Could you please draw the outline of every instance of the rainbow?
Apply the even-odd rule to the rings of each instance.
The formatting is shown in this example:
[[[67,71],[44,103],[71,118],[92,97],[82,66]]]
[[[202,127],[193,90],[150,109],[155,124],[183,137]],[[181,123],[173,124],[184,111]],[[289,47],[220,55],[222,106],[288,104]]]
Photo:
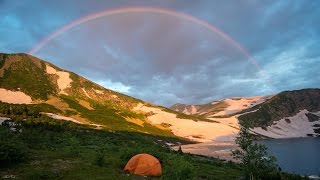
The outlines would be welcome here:
[[[229,36],[221,30],[205,21],[204,21],[193,16],[187,14],[166,9],[147,7],[129,7],[125,8],[106,10],[102,11],[83,17],[72,22],[64,26],[43,39],[30,50],[29,54],[34,54],[44,47],[47,44],[51,41],[65,32],[77,26],[82,24],[99,18],[121,14],[134,13],[147,13],[162,14],[180,18],[185,19],[189,21],[197,24],[204,27],[209,30],[217,34],[229,43],[238,49],[245,55],[247,56],[250,62],[260,68],[256,61],[255,61],[243,47]]]
[[[128,8],[109,9],[94,13],[84,17],[78,19],[64,26],[43,39],[32,48],[29,52],[29,54],[35,54],[47,44],[51,41],[65,32],[77,26],[90,21],[100,18],[109,16],[113,16],[121,14],[134,13],[149,13],[166,15],[170,16],[184,19],[201,26],[207,29],[212,32],[217,34],[221,37],[226,41],[236,48],[247,57],[248,61],[257,67],[257,69],[264,73],[262,69],[253,57],[249,54],[247,50],[245,49],[238,43],[223,31],[209,23],[203,20],[197,18],[188,14],[167,9],[150,7],[126,7]]]

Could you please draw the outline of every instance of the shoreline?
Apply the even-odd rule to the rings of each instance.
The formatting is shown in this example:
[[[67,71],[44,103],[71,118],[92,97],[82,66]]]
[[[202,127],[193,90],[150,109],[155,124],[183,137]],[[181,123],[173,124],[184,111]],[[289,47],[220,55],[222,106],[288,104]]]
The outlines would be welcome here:
[[[236,149],[238,147],[237,146],[234,141],[210,141],[212,142],[208,142],[192,144],[181,145],[182,152],[184,153],[188,153],[198,155],[202,155],[212,157],[219,159],[228,161],[237,162],[231,155],[231,151]],[[170,148],[177,151],[179,148],[179,146],[173,146]]]

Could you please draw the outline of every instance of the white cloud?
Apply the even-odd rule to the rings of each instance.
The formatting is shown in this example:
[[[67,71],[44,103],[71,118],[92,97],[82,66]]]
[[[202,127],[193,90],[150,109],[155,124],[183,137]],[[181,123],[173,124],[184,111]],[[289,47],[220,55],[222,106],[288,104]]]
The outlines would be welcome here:
[[[108,89],[110,89],[118,92],[125,93],[129,93],[131,88],[130,86],[127,86],[119,82],[113,82],[110,80],[97,80],[96,83],[97,83]]]

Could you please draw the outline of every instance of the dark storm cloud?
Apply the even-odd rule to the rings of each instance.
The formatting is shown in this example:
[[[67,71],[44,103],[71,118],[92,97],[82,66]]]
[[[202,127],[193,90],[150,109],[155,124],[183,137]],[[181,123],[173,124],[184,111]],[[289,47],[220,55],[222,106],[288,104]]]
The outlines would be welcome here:
[[[106,9],[133,6],[147,6],[167,8],[186,13],[207,21],[224,31],[250,52],[262,69],[249,62],[247,57],[231,44],[217,34],[209,31],[205,28],[184,19],[157,14],[144,13],[132,14],[125,14],[97,19],[76,27],[64,33],[49,43],[35,54],[58,65],[76,72],[105,86],[145,100],[164,105],[170,105],[177,102],[192,103],[203,103],[216,99],[231,96],[246,96],[276,93],[281,90],[296,89],[310,87],[319,87],[320,74],[317,68],[320,60],[319,41],[320,24],[319,19],[320,14],[318,1],[256,1],[252,0],[232,1],[214,1],[210,0],[194,1],[171,0],[163,1],[149,0],[89,1],[85,0],[55,1],[6,1],[0,1],[0,50],[6,52],[28,52],[37,42],[57,29],[83,16]]]

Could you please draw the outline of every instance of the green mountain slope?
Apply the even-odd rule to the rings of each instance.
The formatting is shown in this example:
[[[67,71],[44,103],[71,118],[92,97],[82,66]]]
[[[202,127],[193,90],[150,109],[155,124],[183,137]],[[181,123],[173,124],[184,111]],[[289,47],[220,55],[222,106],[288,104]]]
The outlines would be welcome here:
[[[45,73],[45,62],[38,59],[34,57],[24,54],[12,54],[14,55],[6,54],[0,54],[0,87],[10,90],[16,90],[14,91],[20,90],[31,96],[34,100],[35,99],[47,100],[49,95],[57,94],[57,88],[53,82],[54,77],[51,76]]]
[[[42,112],[51,113],[55,113],[61,115],[70,117],[80,121],[81,123],[90,124],[97,124],[106,129],[112,130],[140,132],[168,136],[175,136],[168,130],[160,129],[147,123],[145,114],[143,112],[139,113],[131,110],[139,103],[145,103],[145,102],[117,92],[107,89],[84,78],[76,74],[57,67],[52,64],[29,55],[25,54],[0,54],[0,88],[16,92],[22,92],[31,97],[33,105],[26,105],[34,107],[36,103],[53,107],[49,108]],[[4,105],[3,106],[13,106],[15,105]],[[41,110],[40,106],[36,106]]]
[[[178,118],[187,119],[191,119],[195,121],[209,121],[206,119],[182,114],[168,109],[164,107],[159,107],[132,97],[107,89],[74,73],[62,69],[48,62],[39,59],[30,55],[24,54],[0,54],[0,88],[13,92],[21,92],[32,98],[32,104],[45,104],[53,107],[41,112],[53,113],[75,119],[81,123],[100,125],[97,127],[111,130],[140,132],[144,133],[155,134],[166,136],[174,136],[167,124],[159,125],[153,125],[147,118],[153,112],[135,111],[132,109],[139,104],[142,104],[171,113]]]

